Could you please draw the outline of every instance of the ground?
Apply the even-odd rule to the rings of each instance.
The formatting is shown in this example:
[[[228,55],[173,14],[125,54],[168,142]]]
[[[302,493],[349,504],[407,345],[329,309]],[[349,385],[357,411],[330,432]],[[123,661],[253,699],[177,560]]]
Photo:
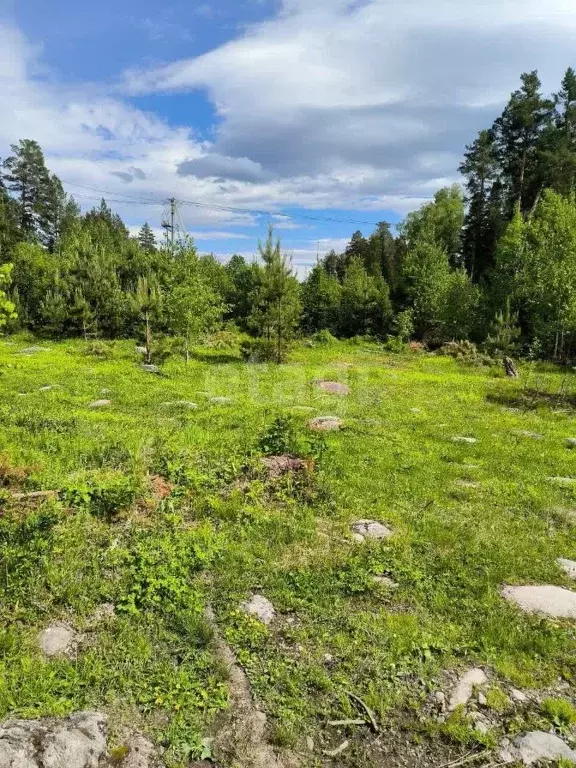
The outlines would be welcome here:
[[[191,363],[169,360],[158,375],[142,370],[132,341],[93,345],[15,337],[0,341],[0,591],[0,718],[62,716],[86,708],[109,714],[112,744],[121,756],[123,727],[141,730],[161,748],[163,762],[171,768],[214,754],[222,768],[235,764],[216,736],[227,718],[229,674],[217,651],[224,639],[247,674],[256,705],[267,713],[267,738],[290,765],[387,767],[444,765],[476,750],[488,766],[497,741],[529,729],[554,727],[570,740],[571,715],[559,716],[557,709],[570,704],[576,668],[574,623],[523,614],[500,596],[502,585],[531,584],[574,585],[556,558],[576,559],[576,469],[576,452],[565,442],[576,435],[576,374],[548,366],[524,363],[519,380],[507,379],[499,366],[476,368],[446,357],[415,352],[387,353],[379,345],[346,343],[298,347],[287,365],[243,364],[234,351],[201,349]],[[462,710],[442,716],[431,702],[440,690],[448,695],[457,675],[472,667],[483,667],[490,679],[486,708],[493,728],[480,734]],[[47,657],[40,648],[39,636],[53,623],[73,631],[75,641],[67,653]],[[513,687],[565,703],[508,709],[506,692]],[[393,532],[383,539],[356,541],[351,527],[356,520],[377,520]],[[241,608],[255,593],[270,600],[277,614],[267,626]],[[313,432],[307,423],[318,415],[341,418],[341,429]],[[319,380],[347,384],[349,395],[321,388]],[[217,643],[204,609],[212,608],[221,638]],[[366,725],[330,725],[344,719],[366,719]],[[261,458],[287,455],[304,461],[267,460]],[[349,745],[335,757],[325,755],[346,741]],[[37,491],[56,491],[53,495],[21,496]]]

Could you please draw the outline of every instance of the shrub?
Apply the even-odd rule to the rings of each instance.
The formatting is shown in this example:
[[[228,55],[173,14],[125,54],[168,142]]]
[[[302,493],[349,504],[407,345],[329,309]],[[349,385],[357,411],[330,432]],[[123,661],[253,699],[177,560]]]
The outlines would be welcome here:
[[[273,362],[277,361],[277,347],[275,341],[263,338],[249,339],[243,341],[240,346],[241,355],[246,360],[254,363],[269,362]]]
[[[114,342],[98,340],[88,341],[84,349],[84,355],[96,357],[105,360],[111,359],[113,357],[114,349]]]
[[[337,343],[338,339],[327,329],[322,329],[313,334],[312,339],[315,343],[322,345],[331,345]]]
[[[297,454],[299,451],[299,442],[295,419],[292,416],[282,415],[277,417],[267,430],[261,437],[259,443],[259,447],[262,452],[268,455]]]
[[[475,344],[467,340],[462,340],[458,341],[452,341],[444,343],[438,350],[438,354],[445,355],[464,362],[476,365],[490,365],[494,362],[489,356],[479,352]]]

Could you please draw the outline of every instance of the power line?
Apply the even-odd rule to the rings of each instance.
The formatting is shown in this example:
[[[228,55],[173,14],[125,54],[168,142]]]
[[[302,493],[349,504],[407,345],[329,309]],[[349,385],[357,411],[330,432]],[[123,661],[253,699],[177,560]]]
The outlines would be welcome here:
[[[277,217],[297,220],[300,219],[320,222],[341,223],[377,226],[378,222],[362,220],[314,216],[306,214],[289,214],[259,209],[252,209],[218,205],[189,200],[178,200],[179,204],[206,209],[235,213],[269,217],[270,218]],[[101,193],[107,196],[111,195],[124,200],[111,200],[111,202],[148,204],[146,205],[165,205],[170,201],[157,199],[141,198],[124,194],[73,183],[63,180],[66,185]]]

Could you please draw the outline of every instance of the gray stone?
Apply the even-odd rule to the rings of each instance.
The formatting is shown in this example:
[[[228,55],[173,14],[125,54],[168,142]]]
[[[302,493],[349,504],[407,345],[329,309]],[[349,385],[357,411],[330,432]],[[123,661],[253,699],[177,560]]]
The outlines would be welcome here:
[[[42,651],[47,657],[64,656],[70,653],[75,649],[77,638],[73,629],[69,626],[63,623],[57,623],[46,628],[39,636],[39,644]]]
[[[45,392],[60,388],[59,387],[59,385],[47,385],[42,387],[40,387],[38,391]]]
[[[484,671],[479,668],[474,668],[467,671],[459,680],[451,694],[448,708],[451,712],[459,706],[466,705],[471,698],[475,687],[485,685],[488,680]]]
[[[549,585],[541,586],[505,586],[501,592],[502,596],[509,601],[514,603],[526,613],[540,613],[551,617],[576,619],[576,593],[561,587]]]
[[[232,401],[230,397],[220,396],[215,396],[217,397],[212,397],[210,398],[210,402],[214,404],[220,404],[224,405],[226,404],[230,404]]]
[[[142,355],[146,355],[147,354],[147,350],[145,346],[136,346],[135,348],[135,352]]]
[[[187,409],[194,410],[198,408],[197,404],[193,402],[185,400],[180,400],[176,401],[173,401],[160,403],[162,407],[175,408],[183,408]]]
[[[91,408],[98,408],[105,407],[111,404],[111,400],[107,399],[100,399],[90,403],[88,407]]]
[[[340,418],[333,416],[319,416],[308,422],[308,428],[314,431],[331,431],[340,429],[343,423]]]
[[[479,692],[477,698],[478,704],[481,706],[485,707],[487,704],[487,699],[485,695],[481,692]]]
[[[322,380],[316,382],[315,381],[316,385],[324,391],[331,394],[342,395],[347,395],[351,392],[348,386],[339,382],[327,381]]]
[[[517,738],[509,750],[505,750],[512,759],[505,760],[510,762],[518,761],[527,766],[534,765],[544,760],[556,760],[562,758],[576,764],[576,753],[563,741],[556,735],[540,731],[531,731]],[[503,753],[499,756],[502,760]]]
[[[544,439],[544,436],[538,433],[533,432],[528,430],[513,430],[513,434],[519,437],[523,437],[535,440],[540,440]]]
[[[456,436],[452,437],[452,442],[459,443],[474,444],[478,442],[476,438],[463,436]]]
[[[441,712],[444,712],[446,708],[446,697],[443,691],[436,691],[433,696],[435,702],[439,708]]]
[[[414,414],[418,414],[422,412],[420,408],[415,407],[410,409],[410,412]]]
[[[392,530],[387,527],[378,521],[362,519],[354,522],[352,525],[352,530],[355,537],[362,537],[357,541],[364,541],[366,538],[371,539],[384,539],[389,537],[393,534]]]
[[[0,724],[0,768],[97,768],[106,752],[106,715],[96,712],[79,712],[63,720],[19,720],[5,721]]]
[[[528,697],[521,691],[517,689],[511,689],[510,694],[510,698],[516,703],[522,704],[528,702]]]
[[[566,441],[566,447],[570,449],[572,449],[576,448],[576,438],[567,438]]]
[[[473,724],[474,730],[483,735],[487,733],[490,729],[491,725],[490,721],[483,715],[477,712],[473,717]]]
[[[576,561],[570,560],[571,559],[558,558],[557,563],[568,576],[572,579],[576,579]]]
[[[566,485],[564,486],[572,485],[576,482],[576,478],[569,477],[553,476],[548,476],[546,479],[552,482],[554,482],[560,485]]]
[[[36,354],[34,353],[49,351],[49,349],[45,347],[35,346],[30,346],[19,351],[19,354]]]
[[[474,489],[480,486],[479,482],[461,479],[456,480],[456,485],[462,488],[467,489]]]
[[[160,374],[160,369],[157,365],[145,363],[141,365],[142,370],[149,373],[154,374]]]
[[[383,575],[373,575],[373,581],[377,584],[381,586],[385,587],[389,589],[395,589],[399,587],[398,583],[394,582],[391,578]]]
[[[121,760],[121,768],[150,768],[157,765],[157,762],[153,762],[155,757],[155,750],[153,744],[141,734],[135,733],[128,738],[124,744],[129,750],[128,754]]]
[[[268,625],[274,620],[276,615],[274,607],[268,599],[261,595],[255,594],[248,600],[241,605],[243,611],[258,618],[263,624]]]

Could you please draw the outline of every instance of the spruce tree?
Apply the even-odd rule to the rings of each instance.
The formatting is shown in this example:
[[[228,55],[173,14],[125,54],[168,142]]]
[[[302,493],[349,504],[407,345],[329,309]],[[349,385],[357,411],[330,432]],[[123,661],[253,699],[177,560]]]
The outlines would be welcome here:
[[[12,155],[3,161],[4,177],[7,189],[17,197],[19,224],[23,238],[29,240],[43,240],[47,235],[45,229],[47,221],[49,202],[52,192],[50,175],[46,167],[42,151],[38,143],[32,140],[22,140],[16,145],[11,145]]]
[[[156,251],[157,246],[154,232],[146,221],[138,233],[138,242],[143,251],[147,253],[152,253]]]

